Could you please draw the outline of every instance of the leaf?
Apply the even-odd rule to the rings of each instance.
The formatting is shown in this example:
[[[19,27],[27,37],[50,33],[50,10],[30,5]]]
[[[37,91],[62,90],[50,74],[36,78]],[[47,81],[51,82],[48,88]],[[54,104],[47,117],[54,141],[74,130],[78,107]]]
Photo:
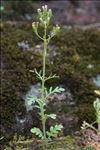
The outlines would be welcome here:
[[[35,127],[33,128],[29,131],[32,131],[30,132],[36,135],[41,138],[43,138],[43,134],[42,131],[38,128]]]
[[[50,87],[49,92],[50,93],[52,93],[52,89],[54,88]]]
[[[60,93],[66,90],[63,88],[56,87],[54,90],[56,93]]]
[[[45,96],[47,97],[48,96],[48,92],[46,88],[45,89]]]
[[[51,114],[47,116],[51,118],[53,119],[56,119],[56,114]]]
[[[100,100],[98,98],[94,101],[93,105],[96,111],[97,122],[100,123]]]
[[[56,137],[58,133],[63,127],[60,123],[59,125],[55,125],[54,127],[52,126],[50,127],[50,131],[47,132],[48,138],[55,137]]]
[[[36,105],[35,104],[35,108],[41,109],[40,108],[40,106]]]
[[[95,90],[94,92],[98,95],[100,96],[100,90]]]
[[[37,71],[35,67],[34,71],[38,78],[42,81],[42,71],[40,69],[40,72]]]
[[[37,102],[37,106],[39,106],[41,108],[45,106],[46,105],[45,101],[44,101],[41,99],[37,99],[36,102]]]
[[[59,89],[58,85],[54,90],[51,86],[49,90],[49,95],[52,94],[56,93],[60,93],[64,91],[65,91],[65,89],[60,87]]]
[[[94,105],[93,103],[95,109],[98,111],[99,110],[100,112],[100,100],[98,98],[94,101]]]
[[[40,80],[42,80],[42,73],[41,69],[39,73],[36,68],[33,70],[31,70],[29,71],[35,73]]]
[[[59,78],[59,76],[56,76],[56,74],[52,75],[50,75],[50,76],[45,78],[45,81],[55,78]]]
[[[55,125],[55,129],[59,131],[64,127],[60,124],[59,125]]]
[[[60,93],[61,92],[64,92],[66,90],[63,88],[59,88]]]
[[[0,137],[0,141],[1,140],[5,137],[1,136],[3,137]]]
[[[31,95],[26,98],[28,102],[29,101],[31,103],[35,103],[36,99],[36,97],[32,95]]]

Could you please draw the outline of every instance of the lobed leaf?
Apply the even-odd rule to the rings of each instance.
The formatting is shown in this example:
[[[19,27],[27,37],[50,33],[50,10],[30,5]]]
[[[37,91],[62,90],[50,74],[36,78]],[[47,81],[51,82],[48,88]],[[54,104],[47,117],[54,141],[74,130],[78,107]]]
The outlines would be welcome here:
[[[56,114],[51,114],[47,116],[51,118],[53,119],[56,119]]]
[[[58,85],[54,90],[53,87],[50,87],[49,92],[49,96],[51,94],[64,92],[65,90],[65,89],[60,87],[59,89]]]
[[[38,128],[35,127],[33,128],[29,131],[32,131],[30,132],[36,135],[40,138],[43,138],[43,134],[41,130]]]
[[[60,124],[58,125],[53,126],[55,127],[51,126],[50,129],[51,130],[47,132],[48,138],[55,137],[56,137],[59,131],[62,131],[60,130],[64,127]]]

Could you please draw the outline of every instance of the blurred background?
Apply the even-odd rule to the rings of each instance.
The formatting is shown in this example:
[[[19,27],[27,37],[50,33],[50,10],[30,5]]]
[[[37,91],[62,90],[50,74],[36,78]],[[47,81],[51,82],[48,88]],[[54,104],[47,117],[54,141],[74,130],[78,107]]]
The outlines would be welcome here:
[[[1,1],[1,8],[2,16],[1,16],[3,20],[35,20],[36,16],[35,17],[36,11],[36,9],[40,7],[45,4],[47,5],[53,10],[54,16],[53,20],[55,23],[67,25],[69,24],[71,25],[76,24],[81,25],[93,23],[98,23],[100,20],[100,1],[98,0],[26,0],[28,1],[22,0],[11,0],[13,1],[7,0],[8,1],[3,0],[5,1]]]

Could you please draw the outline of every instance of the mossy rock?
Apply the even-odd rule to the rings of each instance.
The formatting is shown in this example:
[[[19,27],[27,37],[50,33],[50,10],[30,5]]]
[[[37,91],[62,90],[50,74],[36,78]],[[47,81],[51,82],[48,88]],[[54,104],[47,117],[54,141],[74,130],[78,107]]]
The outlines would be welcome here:
[[[38,70],[42,69],[42,55],[35,52],[35,46],[41,42],[32,31],[31,26],[28,22],[12,24],[4,22],[2,22],[1,31],[1,42],[2,60],[1,60],[3,64],[2,69],[2,84],[1,117],[2,124],[7,127],[8,125],[12,128],[14,123],[16,123],[15,116],[17,110],[22,110],[26,111],[25,108],[24,102],[21,97],[21,93],[23,96],[28,90],[30,86],[38,81],[35,75],[29,71],[35,68]],[[100,52],[99,54],[100,46],[99,42],[100,40],[100,32],[95,29],[88,30],[82,31],[84,30],[67,29],[63,29],[57,38],[55,38],[51,44],[56,46],[57,57],[54,60],[52,65],[49,60],[46,65],[47,69],[46,71],[48,76],[50,73],[59,75],[60,78],[56,80],[48,81],[47,86],[55,86],[61,84],[65,85],[70,89],[73,94],[77,104],[82,104],[87,103],[91,105],[97,96],[92,92],[97,88],[92,81],[92,77],[100,73],[100,65],[99,58]],[[30,50],[24,50],[18,47],[18,42],[24,41],[27,40],[29,44],[32,49]],[[94,65],[94,68],[90,70],[86,66],[91,63]],[[84,109],[80,110],[81,113],[84,114],[85,110],[84,104],[83,105]],[[89,109],[88,114],[92,111]],[[87,115],[80,119],[87,117]],[[42,32],[41,28],[40,30],[41,34]],[[6,104],[6,109],[5,107]]]
[[[82,121],[88,121],[86,122],[91,123],[95,122],[96,118],[95,110],[92,104],[89,104],[85,103],[81,105],[79,105],[77,112],[77,114],[80,119],[78,120],[80,120],[79,123],[81,125],[82,125]]]

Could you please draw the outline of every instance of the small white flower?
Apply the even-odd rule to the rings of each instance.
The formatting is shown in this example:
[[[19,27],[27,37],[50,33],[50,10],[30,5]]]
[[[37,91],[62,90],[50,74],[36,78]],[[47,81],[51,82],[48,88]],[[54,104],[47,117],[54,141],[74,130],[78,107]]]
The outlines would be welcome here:
[[[57,23],[56,25],[56,27],[59,31],[60,28]]]
[[[46,5],[44,6],[42,6],[42,8],[43,10],[48,8],[48,6]]]
[[[42,10],[43,9],[46,7],[42,6]]]
[[[51,9],[47,10],[50,12],[51,12]]]
[[[50,18],[50,17],[48,17],[47,19],[49,22]]]
[[[51,36],[54,36],[56,34],[53,32],[51,32]]]
[[[40,10],[42,9],[37,9],[38,12],[42,11]]]
[[[42,18],[40,18],[40,21],[42,21]]]
[[[43,7],[46,9],[49,7],[46,5]]]

